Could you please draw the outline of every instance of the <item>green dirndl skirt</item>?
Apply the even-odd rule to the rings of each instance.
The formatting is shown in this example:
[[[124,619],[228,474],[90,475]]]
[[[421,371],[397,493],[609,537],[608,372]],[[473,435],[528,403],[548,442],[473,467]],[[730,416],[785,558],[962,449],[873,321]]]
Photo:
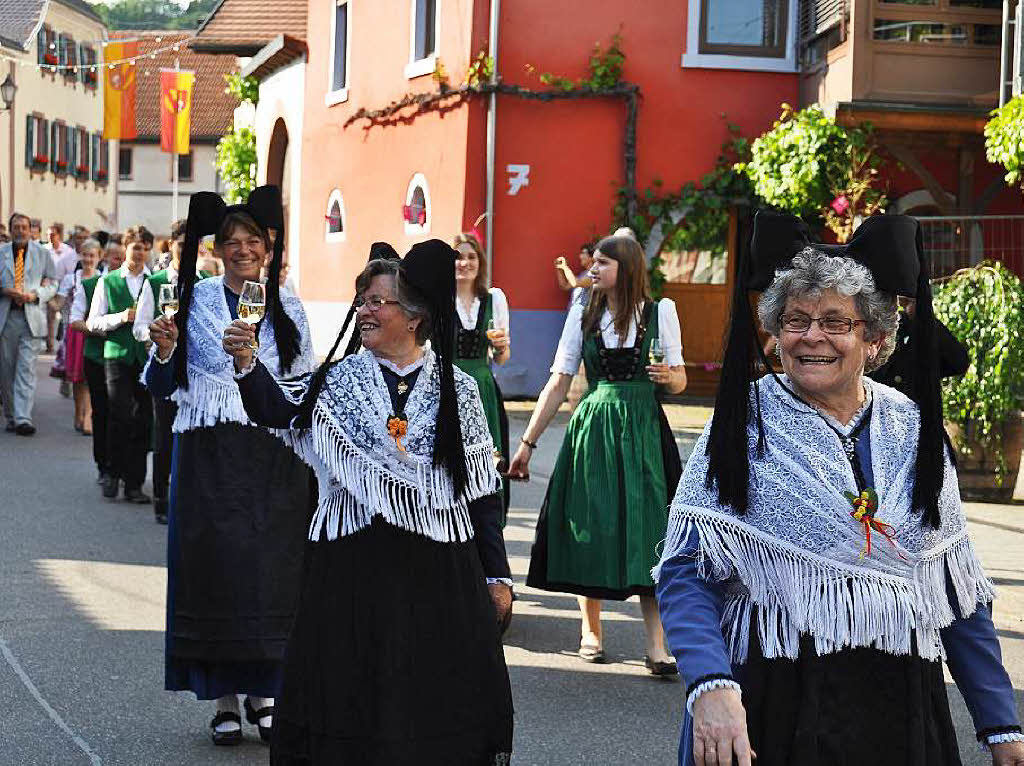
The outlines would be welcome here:
[[[456,358],[454,364],[472,377],[477,383],[489,431],[496,449],[500,452],[505,465],[498,468],[503,471],[507,469],[507,462],[509,458],[509,427],[503,397],[486,358],[477,359],[469,358]],[[502,480],[502,491],[503,503],[502,526],[505,526],[510,500],[510,492],[508,480]]]
[[[527,585],[545,590],[570,593],[597,598],[622,600],[634,595],[653,595],[652,568],[658,560],[657,548],[665,537],[669,503],[681,473],[681,463],[672,433],[650,381],[609,382],[601,379],[581,401],[571,419],[550,480],[533,547]]]

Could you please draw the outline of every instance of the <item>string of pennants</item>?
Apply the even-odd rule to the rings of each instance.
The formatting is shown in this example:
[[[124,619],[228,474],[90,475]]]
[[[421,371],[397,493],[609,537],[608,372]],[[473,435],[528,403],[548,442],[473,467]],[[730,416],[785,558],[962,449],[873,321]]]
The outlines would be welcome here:
[[[51,72],[70,71],[76,74],[82,71],[96,72],[103,68],[113,69],[119,65],[126,64],[130,66],[135,66],[141,61],[156,59],[158,55],[169,52],[178,52],[187,44],[185,39],[177,42],[160,47],[147,52],[131,56],[85,64],[40,63],[17,58],[0,53],[0,60],[7,60],[21,67],[33,67],[38,70]],[[163,40],[161,36],[156,37],[115,39],[98,41],[99,45],[105,48],[110,45],[121,45],[127,43],[154,40],[157,44]],[[57,50],[57,43],[51,43],[49,47],[53,50]],[[84,42],[76,40],[76,44]]]

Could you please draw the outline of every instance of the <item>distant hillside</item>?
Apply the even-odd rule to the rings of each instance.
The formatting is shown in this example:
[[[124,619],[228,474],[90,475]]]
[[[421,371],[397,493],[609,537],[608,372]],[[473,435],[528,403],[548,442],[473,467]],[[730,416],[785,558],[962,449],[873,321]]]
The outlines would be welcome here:
[[[183,8],[172,0],[118,0],[114,4],[93,3],[92,7],[104,20],[111,30],[127,29],[138,30],[152,29],[157,30],[193,30],[197,28],[216,5],[219,0],[191,0],[187,7]]]

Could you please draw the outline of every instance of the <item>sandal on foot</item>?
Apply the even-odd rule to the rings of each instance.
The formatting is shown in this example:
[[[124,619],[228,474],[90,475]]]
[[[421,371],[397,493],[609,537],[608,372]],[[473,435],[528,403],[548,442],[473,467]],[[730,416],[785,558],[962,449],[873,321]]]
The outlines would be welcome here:
[[[242,742],[241,719],[237,713],[229,711],[222,711],[217,713],[210,723],[213,743],[219,746],[237,746]],[[218,732],[215,727],[227,722],[234,722],[238,724],[240,728],[230,731]]]
[[[581,643],[578,652],[579,658],[588,663],[601,664],[606,663],[606,656],[602,646],[586,643]]]
[[[273,716],[274,712],[274,706],[269,706],[256,710],[253,707],[248,696],[244,700],[243,706],[248,723],[258,726],[260,737],[263,742],[269,742],[271,738],[272,726],[263,726],[259,722],[263,717]]]
[[[657,661],[653,661],[649,656],[644,655],[644,663],[649,672],[653,675],[668,680],[672,677],[678,675],[678,668],[674,661],[665,662]]]

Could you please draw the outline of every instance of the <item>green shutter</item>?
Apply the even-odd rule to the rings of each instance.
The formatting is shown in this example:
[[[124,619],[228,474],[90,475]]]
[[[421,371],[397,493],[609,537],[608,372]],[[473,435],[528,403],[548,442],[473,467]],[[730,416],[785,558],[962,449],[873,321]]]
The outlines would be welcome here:
[[[35,126],[34,122],[35,118],[31,115],[26,116],[26,167],[32,168],[34,161],[34,132]]]

